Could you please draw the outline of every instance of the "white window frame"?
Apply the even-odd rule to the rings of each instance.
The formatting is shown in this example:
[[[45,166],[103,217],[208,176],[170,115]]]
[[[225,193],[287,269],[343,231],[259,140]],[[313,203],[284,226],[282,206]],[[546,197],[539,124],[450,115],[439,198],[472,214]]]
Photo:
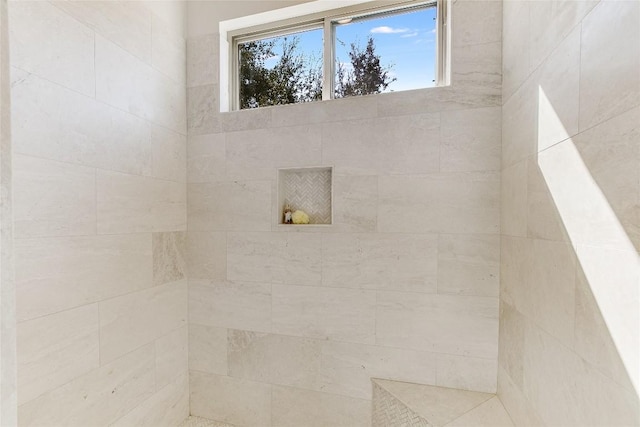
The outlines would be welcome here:
[[[221,111],[239,110],[239,69],[238,44],[273,37],[280,36],[312,29],[321,29],[323,33],[323,87],[322,100],[334,99],[335,47],[335,21],[372,17],[428,7],[436,6],[436,87],[449,85],[450,47],[449,0],[401,0],[380,2],[359,0],[342,2],[320,0],[318,1],[227,21],[220,22],[220,103]],[[336,8],[336,2],[349,5]]]

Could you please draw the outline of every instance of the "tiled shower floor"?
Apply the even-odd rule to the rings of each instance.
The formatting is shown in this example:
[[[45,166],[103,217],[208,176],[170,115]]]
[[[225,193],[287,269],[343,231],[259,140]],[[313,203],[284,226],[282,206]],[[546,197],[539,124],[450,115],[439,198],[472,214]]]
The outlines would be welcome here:
[[[193,416],[189,416],[179,427],[233,427],[232,425],[210,420],[209,419]]]

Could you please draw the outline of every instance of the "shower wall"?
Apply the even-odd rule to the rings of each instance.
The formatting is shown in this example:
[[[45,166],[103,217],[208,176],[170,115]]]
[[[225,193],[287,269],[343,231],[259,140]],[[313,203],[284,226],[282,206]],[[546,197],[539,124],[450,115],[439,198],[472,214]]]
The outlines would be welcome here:
[[[96,426],[121,425],[175,426],[188,415],[187,338],[187,287],[184,261],[186,218],[186,134],[184,2],[76,2],[18,1],[10,3],[14,191],[15,257],[17,298],[18,416],[20,425]]]
[[[498,335],[501,109],[501,1],[453,1],[452,86],[348,99],[226,113],[218,113],[218,24],[212,3],[196,2],[189,4],[188,75],[188,225],[190,385],[192,414],[240,425],[369,425],[371,413],[371,376],[492,392],[496,389]],[[281,206],[276,205],[276,171],[277,167],[334,166],[334,223],[327,228],[277,226]]]
[[[636,1],[506,1],[504,5],[503,92],[501,310],[498,394],[517,425],[639,425],[638,397],[640,321],[639,278],[640,214],[640,4]]]

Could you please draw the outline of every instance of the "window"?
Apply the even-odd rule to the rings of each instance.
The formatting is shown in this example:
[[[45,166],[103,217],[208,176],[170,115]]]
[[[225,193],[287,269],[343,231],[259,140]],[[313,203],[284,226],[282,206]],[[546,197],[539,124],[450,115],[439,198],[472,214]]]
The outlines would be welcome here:
[[[323,12],[230,32],[231,61],[229,93],[234,110],[320,100],[430,87],[446,84],[445,72],[446,54],[445,44],[446,26],[445,0],[435,0],[428,2],[406,2],[384,7],[372,7],[370,3],[362,5]]]

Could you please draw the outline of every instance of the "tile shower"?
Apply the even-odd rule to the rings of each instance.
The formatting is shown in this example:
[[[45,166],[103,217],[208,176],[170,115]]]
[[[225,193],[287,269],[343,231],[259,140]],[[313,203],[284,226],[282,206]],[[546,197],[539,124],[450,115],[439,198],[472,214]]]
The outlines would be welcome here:
[[[638,252],[640,236],[640,3],[633,1],[454,1],[451,10],[451,87],[219,114],[219,21],[290,5],[295,2],[9,1],[12,151],[0,153],[12,157],[13,217],[17,352],[17,424],[21,426],[178,426],[191,414],[191,425],[286,426],[356,426],[372,424],[372,377],[478,392],[478,402],[504,406],[515,425],[638,425]],[[281,225],[278,172],[331,167],[331,225],[305,227]],[[12,377],[3,375],[3,410]],[[5,413],[1,425],[16,424]]]

